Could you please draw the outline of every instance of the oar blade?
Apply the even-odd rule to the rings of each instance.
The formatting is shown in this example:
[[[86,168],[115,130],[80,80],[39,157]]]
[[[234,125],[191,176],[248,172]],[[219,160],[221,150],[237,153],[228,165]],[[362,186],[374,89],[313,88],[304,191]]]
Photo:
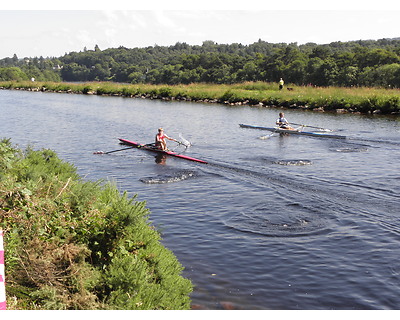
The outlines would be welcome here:
[[[259,139],[264,140],[268,139],[274,136],[276,134],[274,133],[271,134],[263,136],[260,136]]]
[[[181,133],[180,132],[179,136],[181,140],[180,142],[177,142],[185,146],[186,147],[190,147],[192,145],[191,142],[190,142],[183,137]]]

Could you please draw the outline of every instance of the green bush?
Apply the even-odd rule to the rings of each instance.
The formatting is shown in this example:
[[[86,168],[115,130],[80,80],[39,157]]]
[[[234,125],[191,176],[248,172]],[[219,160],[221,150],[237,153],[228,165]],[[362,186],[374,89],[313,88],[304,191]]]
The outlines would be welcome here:
[[[183,268],[171,251],[161,245],[161,235],[148,222],[149,212],[144,203],[128,197],[126,193],[122,193],[111,183],[81,181],[74,166],[59,159],[54,151],[48,150],[36,151],[29,147],[23,152],[13,147],[8,138],[0,141],[0,225],[5,231],[7,286],[7,298],[14,303],[8,305],[12,309],[190,309],[191,282],[181,276]]]
[[[158,89],[158,92],[156,91],[158,94],[158,96],[163,97],[171,97],[172,95],[172,88],[166,87],[162,87]]]

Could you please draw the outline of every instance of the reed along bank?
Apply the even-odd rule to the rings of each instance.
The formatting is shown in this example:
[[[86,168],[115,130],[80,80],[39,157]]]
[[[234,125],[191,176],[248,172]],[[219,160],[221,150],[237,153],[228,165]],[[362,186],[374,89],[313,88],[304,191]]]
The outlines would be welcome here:
[[[284,89],[279,91],[277,83],[255,82],[249,82],[238,84],[205,84],[171,85],[125,84],[107,82],[70,83],[60,82],[5,81],[0,83],[0,89],[26,90],[33,91],[121,96],[132,98],[141,98],[171,100],[195,101],[210,103],[219,103],[233,105],[248,105],[264,107],[292,108],[324,112],[375,114],[400,114],[400,93],[399,89],[356,87],[322,87],[285,85]]]

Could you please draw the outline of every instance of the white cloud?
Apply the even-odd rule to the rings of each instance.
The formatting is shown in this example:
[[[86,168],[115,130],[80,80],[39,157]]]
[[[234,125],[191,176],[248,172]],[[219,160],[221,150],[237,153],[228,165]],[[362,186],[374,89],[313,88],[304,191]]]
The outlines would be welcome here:
[[[158,10],[156,11],[154,11],[154,21],[157,25],[157,26],[161,28],[174,29],[178,27],[170,17],[174,15],[168,15],[166,11],[162,11]]]
[[[0,59],[15,54],[19,56],[60,56],[67,52],[84,50],[83,48],[93,49],[96,44],[102,49],[123,46],[130,48],[152,46],[156,44],[163,46],[173,45],[178,42],[185,42],[191,45],[201,45],[203,41],[210,40],[220,43],[235,43],[250,44],[260,40],[276,43],[282,42],[287,43],[296,42],[300,44],[308,42],[325,43],[336,41],[345,41],[399,37],[398,18],[400,12],[391,8],[386,11],[351,11],[281,10],[277,11],[263,10],[163,10],[156,11],[146,10],[60,11],[0,11],[0,29],[8,31],[0,34]]]

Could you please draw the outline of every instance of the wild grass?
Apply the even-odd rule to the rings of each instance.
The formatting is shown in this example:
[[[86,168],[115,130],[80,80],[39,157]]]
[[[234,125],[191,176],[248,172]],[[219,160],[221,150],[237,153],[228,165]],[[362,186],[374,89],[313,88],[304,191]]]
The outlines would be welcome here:
[[[261,105],[273,107],[299,108],[323,111],[396,114],[400,113],[400,90],[396,89],[370,88],[364,87],[343,88],[339,87],[317,87],[289,85],[279,91],[276,83],[256,82],[249,82],[229,85],[223,84],[210,84],[200,83],[185,85],[174,85],[124,84],[104,82],[80,83],[82,84],[49,82],[44,83],[34,82],[9,82],[0,82],[0,87],[7,89],[20,89],[36,91],[49,91],[90,94],[105,95],[114,95],[128,97],[142,97],[156,99],[170,99],[211,102],[229,104],[238,104]],[[286,88],[291,87],[291,92]]]
[[[83,181],[78,175],[74,166],[60,160],[52,150],[36,151],[30,148],[24,151],[19,150],[12,146],[9,139],[3,139],[0,143],[0,226],[5,232],[5,265],[7,277],[6,292],[9,309],[39,310],[48,309],[66,310],[111,309],[135,310],[174,309],[190,309],[191,282],[181,276],[183,268],[172,252],[162,246],[160,233],[148,222],[149,211],[143,202],[139,202],[121,192],[111,183]]]

